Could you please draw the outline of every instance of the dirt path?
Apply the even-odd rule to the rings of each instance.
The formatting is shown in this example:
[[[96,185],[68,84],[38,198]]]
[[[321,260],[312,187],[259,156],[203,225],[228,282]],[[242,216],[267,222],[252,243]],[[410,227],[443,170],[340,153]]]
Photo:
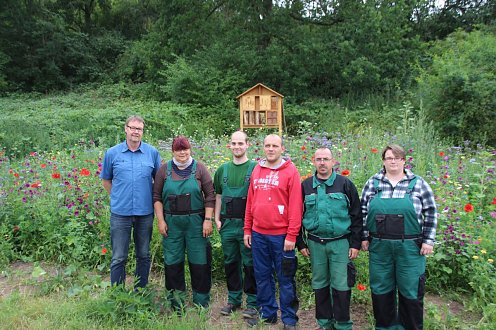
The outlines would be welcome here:
[[[240,312],[235,312],[234,315],[228,316],[224,316],[220,314],[220,309],[227,303],[227,293],[223,284],[216,284],[212,289],[212,299],[210,323],[214,329],[249,329]],[[318,329],[315,319],[315,309],[313,305],[308,309],[299,309],[298,314],[299,320],[298,325],[298,329],[307,330]],[[351,311],[352,319],[354,322],[354,329],[371,329],[368,326],[368,319],[367,315],[368,311],[368,307],[364,305],[353,305]],[[261,326],[258,328],[263,329],[272,330],[281,329],[283,324],[280,319],[276,325],[267,325]]]
[[[33,273],[34,267],[32,263],[17,262],[10,265],[7,269],[0,272],[0,301],[15,291],[19,291],[22,295],[29,295],[36,291],[39,283],[30,275]],[[220,314],[220,310],[226,303],[227,295],[225,284],[219,283],[213,286],[211,293],[211,305],[209,323],[212,329],[249,329],[240,312],[236,312],[232,315],[228,316],[224,316]],[[354,329],[374,329],[371,325],[371,306],[366,305],[352,304],[351,311],[351,316],[354,323]],[[427,294],[425,301],[425,305],[433,304],[439,307],[440,310],[447,311],[451,314],[459,316],[464,313],[463,305],[457,302],[451,301],[437,295]],[[299,319],[298,328],[304,330],[318,329],[315,320],[315,310],[313,305],[306,309],[300,309],[298,313]],[[269,325],[259,326],[258,329],[274,330],[283,328],[281,320],[275,325]],[[46,271],[48,276],[56,274],[56,268],[52,266],[42,264],[42,269]],[[158,285],[164,281],[159,277],[155,277],[150,280]],[[130,285],[132,280],[129,277]]]

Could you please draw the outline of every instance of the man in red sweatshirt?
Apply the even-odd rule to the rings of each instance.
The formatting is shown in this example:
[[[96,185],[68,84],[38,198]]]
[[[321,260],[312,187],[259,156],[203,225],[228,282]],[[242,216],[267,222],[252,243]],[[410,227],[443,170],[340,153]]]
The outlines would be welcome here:
[[[281,316],[285,329],[295,329],[298,318],[296,314],[299,303],[296,295],[295,276],[297,265],[295,253],[295,243],[301,226],[302,212],[302,197],[300,178],[298,171],[291,160],[281,157],[284,150],[282,138],[278,135],[270,134],[264,140],[264,151],[266,158],[260,161],[252,172],[247,199],[244,228],[244,243],[247,247],[252,249],[253,262],[257,288],[257,304],[259,308],[260,318],[264,323],[277,323],[277,312],[279,308],[275,298],[275,280],[273,274],[276,273],[279,287]],[[253,327],[258,323],[259,319],[248,319],[248,324]]]

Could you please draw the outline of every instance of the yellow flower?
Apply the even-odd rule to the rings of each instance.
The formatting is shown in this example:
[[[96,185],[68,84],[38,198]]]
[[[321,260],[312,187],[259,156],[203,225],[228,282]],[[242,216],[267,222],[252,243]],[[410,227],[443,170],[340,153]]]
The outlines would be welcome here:
[[[490,258],[489,257],[488,262],[492,264],[494,261],[494,260]]]
[[[483,248],[480,252],[483,254],[486,254],[488,252],[484,249]]]
[[[474,260],[478,260],[479,258],[479,256],[474,256],[472,257]]]

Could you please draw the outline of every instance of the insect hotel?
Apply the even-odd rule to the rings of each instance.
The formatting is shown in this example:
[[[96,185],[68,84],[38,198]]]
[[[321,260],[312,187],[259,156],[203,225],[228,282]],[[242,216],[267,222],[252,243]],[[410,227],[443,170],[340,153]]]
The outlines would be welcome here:
[[[284,96],[280,94],[260,83],[259,83],[236,97],[239,103],[240,115],[240,129],[243,130],[246,128],[278,128],[279,132],[279,135],[282,135],[283,115],[283,100]]]

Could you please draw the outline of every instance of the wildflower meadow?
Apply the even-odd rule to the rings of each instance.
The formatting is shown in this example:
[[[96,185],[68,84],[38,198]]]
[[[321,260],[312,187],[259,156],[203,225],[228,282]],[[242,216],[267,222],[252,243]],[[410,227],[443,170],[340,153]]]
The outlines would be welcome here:
[[[436,243],[433,254],[427,258],[428,292],[451,297],[462,303],[467,311],[475,313],[476,318],[470,327],[491,329],[496,325],[496,245],[494,240],[496,215],[496,152],[494,148],[465,142],[458,145],[448,145],[438,139],[419,117],[412,115],[393,132],[385,132],[366,126],[354,131],[332,131],[316,130],[303,122],[298,135],[284,136],[285,154],[294,161],[303,179],[313,174],[312,155],[317,146],[329,146],[337,160],[335,171],[350,178],[360,191],[367,179],[381,168],[381,151],[387,143],[399,143],[407,152],[407,167],[427,180],[435,193],[439,213]],[[109,197],[103,188],[99,177],[103,155],[107,145],[98,145],[90,140],[56,150],[34,150],[22,156],[9,154],[7,146],[0,146],[0,264],[3,269],[14,261],[35,262],[49,262],[65,266],[73,274],[85,269],[96,275],[63,287],[71,298],[107,288],[109,284],[103,279],[108,276],[111,253],[109,227]],[[227,144],[230,131],[225,136],[217,137],[207,133],[191,135],[193,157],[203,162],[212,173],[224,162],[231,159]],[[353,303],[370,305],[367,254],[362,252],[356,262],[359,273],[358,284],[353,290]],[[313,304],[308,260],[301,258],[297,277],[303,306]],[[224,281],[222,255],[218,233],[213,235],[213,276],[215,281]],[[250,138],[249,157],[255,160],[263,157],[262,140],[267,131],[248,131]],[[144,140],[150,142],[158,147],[164,160],[171,159],[170,146],[172,136],[152,136],[145,132]],[[155,229],[152,244],[152,271],[159,274],[163,271],[160,236]],[[133,301],[129,293],[108,293],[122,303],[128,303],[129,311],[144,302],[140,300]],[[93,310],[93,317],[118,317],[102,308]],[[132,274],[133,258],[131,254],[128,273]],[[159,309],[149,308],[149,313],[159,315]],[[150,299],[143,310],[153,305],[156,300]],[[454,328],[462,328],[463,322],[451,324]],[[140,314],[134,321],[150,316]],[[445,322],[438,315],[435,323]],[[114,133],[118,135],[119,123]]]

